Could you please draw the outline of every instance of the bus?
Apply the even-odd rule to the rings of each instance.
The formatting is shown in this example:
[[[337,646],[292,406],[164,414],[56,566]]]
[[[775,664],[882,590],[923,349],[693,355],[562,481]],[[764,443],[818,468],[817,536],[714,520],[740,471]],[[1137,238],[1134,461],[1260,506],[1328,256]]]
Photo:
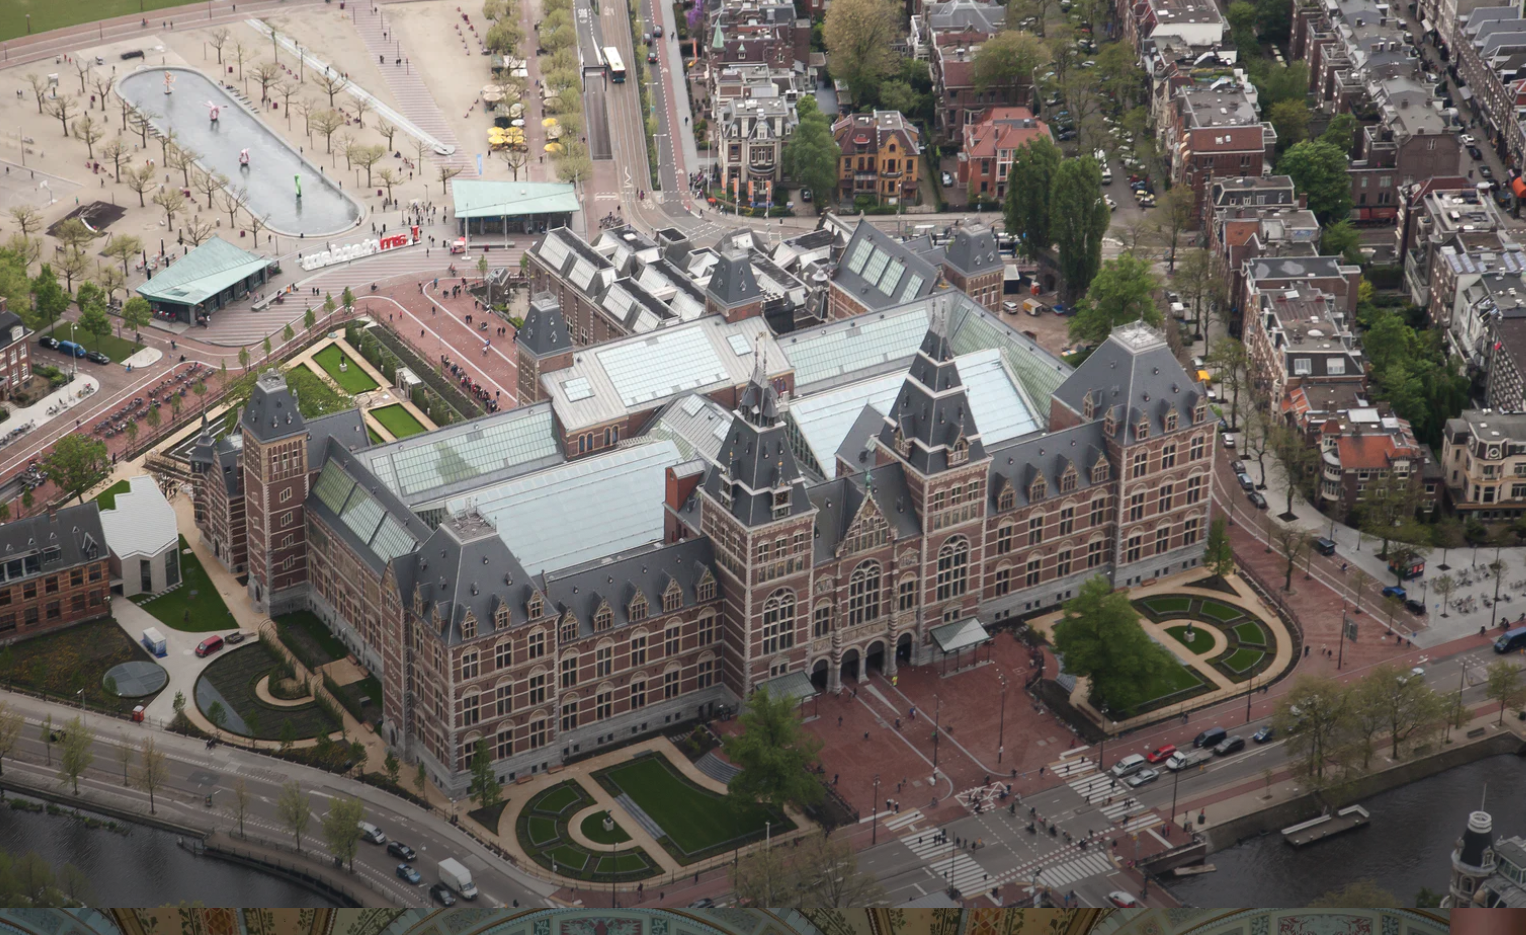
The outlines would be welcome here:
[[[616,83],[624,83],[626,79],[626,68],[616,47],[604,47],[603,52],[611,80]]]

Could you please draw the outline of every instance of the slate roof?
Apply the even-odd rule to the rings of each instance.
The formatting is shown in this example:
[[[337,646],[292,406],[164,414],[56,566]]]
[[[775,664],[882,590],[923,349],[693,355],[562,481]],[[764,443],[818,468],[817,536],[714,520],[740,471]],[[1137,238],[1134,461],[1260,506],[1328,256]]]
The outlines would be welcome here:
[[[298,409],[297,401],[288,388],[284,375],[279,370],[270,369],[259,375],[241,416],[240,425],[259,441],[268,442],[305,433],[306,424]]]
[[[179,538],[175,511],[165,498],[154,478],[146,474],[129,478],[129,490],[116,495],[114,508],[100,513],[100,522],[106,537],[106,544],[119,559],[134,556],[154,556],[177,547]]]
[[[804,477],[791,450],[780,412],[778,394],[768,379],[761,359],[735,411],[729,432],[716,459],[718,467],[709,472],[704,485],[712,497],[724,504],[729,502],[730,513],[746,526],[763,525],[807,512],[811,509]],[[775,493],[787,491],[788,509],[775,515]]]
[[[878,228],[861,219],[832,276],[833,284],[870,311],[901,305],[930,295],[938,285],[939,273],[936,267]]]
[[[424,620],[438,621],[437,637],[448,646],[464,642],[462,627],[469,614],[475,619],[477,637],[493,631],[497,609],[507,604],[512,620],[524,621],[524,607],[534,583],[507,547],[492,524],[474,511],[447,518],[416,551],[397,561],[395,569],[404,604],[412,604],[417,596]]]
[[[322,466],[329,439],[333,439],[351,452],[367,448],[372,444],[359,408],[350,408],[315,418],[306,423],[309,437],[308,450],[308,465],[310,472]]]
[[[1109,407],[1113,410],[1116,422],[1115,438],[1122,440],[1141,415],[1149,419],[1151,438],[1163,432],[1165,415],[1173,407],[1178,409],[1178,428],[1189,427],[1202,390],[1175,358],[1161,333],[1139,321],[1117,327],[1109,336],[1054,393],[1055,398],[1079,415],[1084,413],[1087,393],[1092,393],[1095,419],[1104,419]]]
[[[0,350],[25,340],[30,332],[19,315],[4,308],[4,302],[0,300]]]
[[[1257,280],[1279,279],[1330,278],[1342,277],[1342,258],[1321,256],[1317,257],[1293,258],[1261,257],[1251,261],[1250,275]]]
[[[100,518],[98,506],[93,500],[60,509],[53,517],[44,512],[33,516],[13,520],[0,526],[0,560],[10,561],[41,552],[41,573],[47,573],[102,558],[106,555],[107,544]]]
[[[915,470],[924,475],[937,473],[949,468],[951,450],[960,442],[968,446],[967,460],[984,458],[984,449],[948,338],[946,309],[936,312],[901,390],[886,416],[878,438],[888,451],[898,451],[897,439],[910,441],[909,449],[901,455]]]
[[[538,358],[570,350],[572,344],[568,327],[559,305],[551,293],[539,293],[532,296],[523,326],[516,331],[515,342]]]
[[[955,228],[944,248],[944,263],[967,276],[974,276],[1002,269],[1004,265],[993,232],[983,225],[968,225]]]
[[[706,289],[707,296],[714,298],[720,305],[730,308],[761,300],[762,294],[752,270],[748,255],[742,251],[728,250],[720,253]]]
[[[871,404],[866,403],[852,423],[835,453],[835,458],[856,468],[861,468],[869,463],[872,454],[869,453],[870,441],[878,435],[885,416]]]
[[[698,537],[603,559],[591,565],[544,576],[547,600],[562,613],[570,613],[577,619],[579,638],[595,634],[594,617],[606,603],[611,611],[611,629],[652,621],[671,611],[664,609],[663,597],[675,582],[682,597],[681,610],[698,606],[697,587],[706,577],[715,578],[712,547],[708,537]],[[631,603],[638,592],[645,597],[648,610],[643,620],[633,621],[630,616]]]
[[[136,288],[137,293],[148,299],[195,306],[270,265],[272,261],[265,257],[244,250],[215,235]]]
[[[1009,486],[1014,489],[1016,508],[1028,505],[1030,484],[1040,475],[1046,480],[1047,499],[1061,496],[1059,482],[1068,465],[1074,464],[1077,474],[1077,492],[1092,488],[1091,471],[1099,459],[1106,460],[1103,422],[1093,421],[1066,430],[1022,438],[989,450],[991,465],[987,491],[992,509],[999,503],[1001,494]]]
[[[891,527],[894,540],[920,535],[920,524],[905,482],[904,468],[897,463],[876,466],[872,472],[861,472],[815,485],[809,490],[809,496],[817,511],[814,536],[813,563],[819,565],[836,560],[838,547],[856,520],[865,500],[872,499],[875,506]]]

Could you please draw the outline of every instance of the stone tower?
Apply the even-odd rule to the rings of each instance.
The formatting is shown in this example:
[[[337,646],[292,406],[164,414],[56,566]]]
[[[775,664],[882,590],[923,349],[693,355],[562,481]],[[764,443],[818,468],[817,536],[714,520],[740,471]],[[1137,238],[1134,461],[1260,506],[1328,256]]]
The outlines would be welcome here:
[[[309,488],[307,430],[295,398],[280,371],[269,370],[259,376],[240,420],[243,439],[242,453],[248,545],[248,592],[259,613],[281,613],[283,596],[301,596],[294,590],[307,581],[305,502]]]
[[[1452,868],[1448,895],[1442,905],[1448,908],[1462,908],[1474,906],[1481,884],[1495,871],[1495,856],[1492,839],[1492,818],[1489,812],[1478,810],[1470,814],[1467,827],[1451,855]]]

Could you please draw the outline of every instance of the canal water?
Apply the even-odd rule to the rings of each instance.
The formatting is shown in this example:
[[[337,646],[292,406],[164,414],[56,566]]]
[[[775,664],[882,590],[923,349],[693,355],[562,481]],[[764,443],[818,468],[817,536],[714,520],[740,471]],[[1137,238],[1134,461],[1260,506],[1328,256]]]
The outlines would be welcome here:
[[[168,69],[173,78],[172,93],[164,94],[164,68],[140,70],[119,80],[118,93],[136,107],[153,115],[151,121],[158,130],[173,129],[179,142],[200,154],[200,165],[228,178],[234,188],[243,187],[248,191],[248,210],[267,219],[267,225],[279,233],[309,237],[340,233],[353,227],[362,212],[356,202],[336,186],[331,168],[325,176],[304,160],[296,150],[237,102],[223,88],[196,71],[182,68]],[[209,118],[208,102],[220,105],[219,121],[214,124]],[[218,195],[211,214],[227,219]],[[162,148],[151,143],[145,158],[158,158]],[[251,157],[248,166],[239,165],[240,152],[247,149]],[[223,229],[219,234],[238,245],[238,236]],[[184,183],[182,174],[169,170],[175,185]],[[300,177],[302,197],[298,200],[295,177]],[[269,111],[270,119],[276,119],[277,111]]]
[[[1370,826],[1298,850],[1286,844],[1275,831],[1210,855],[1208,861],[1217,867],[1216,872],[1169,883],[1168,889],[1188,905],[1209,908],[1248,906],[1300,906],[1330,890],[1359,879],[1371,879],[1394,894],[1402,905],[1411,906],[1422,886],[1444,895],[1448,884],[1452,848],[1466,826],[1468,813],[1479,808],[1487,787],[1484,809],[1492,814],[1495,836],[1526,836],[1526,798],[1519,793],[1526,775],[1526,760],[1508,754],[1470,763],[1359,802],[1373,815]]]
[[[136,824],[128,836],[102,829],[90,829],[70,818],[0,807],[0,840],[5,850],[15,856],[34,850],[57,871],[66,862],[80,868],[91,881],[86,903],[95,906],[151,906],[195,902],[211,905],[234,905],[254,907],[335,907],[339,904],[284,879],[221,860],[193,856],[176,845],[176,834]]]

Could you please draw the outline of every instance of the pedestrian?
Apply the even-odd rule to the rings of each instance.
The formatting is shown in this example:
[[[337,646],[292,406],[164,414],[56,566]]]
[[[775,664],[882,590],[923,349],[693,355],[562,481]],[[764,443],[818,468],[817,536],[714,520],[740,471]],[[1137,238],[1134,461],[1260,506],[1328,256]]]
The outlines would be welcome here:
[[[839,773],[834,773],[832,784],[835,786],[838,784],[839,777]]]
[[[837,725],[841,728],[843,722],[843,718],[840,714],[837,719]]]
[[[866,741],[869,740],[869,731],[865,731],[864,734],[864,738],[862,738]]]

